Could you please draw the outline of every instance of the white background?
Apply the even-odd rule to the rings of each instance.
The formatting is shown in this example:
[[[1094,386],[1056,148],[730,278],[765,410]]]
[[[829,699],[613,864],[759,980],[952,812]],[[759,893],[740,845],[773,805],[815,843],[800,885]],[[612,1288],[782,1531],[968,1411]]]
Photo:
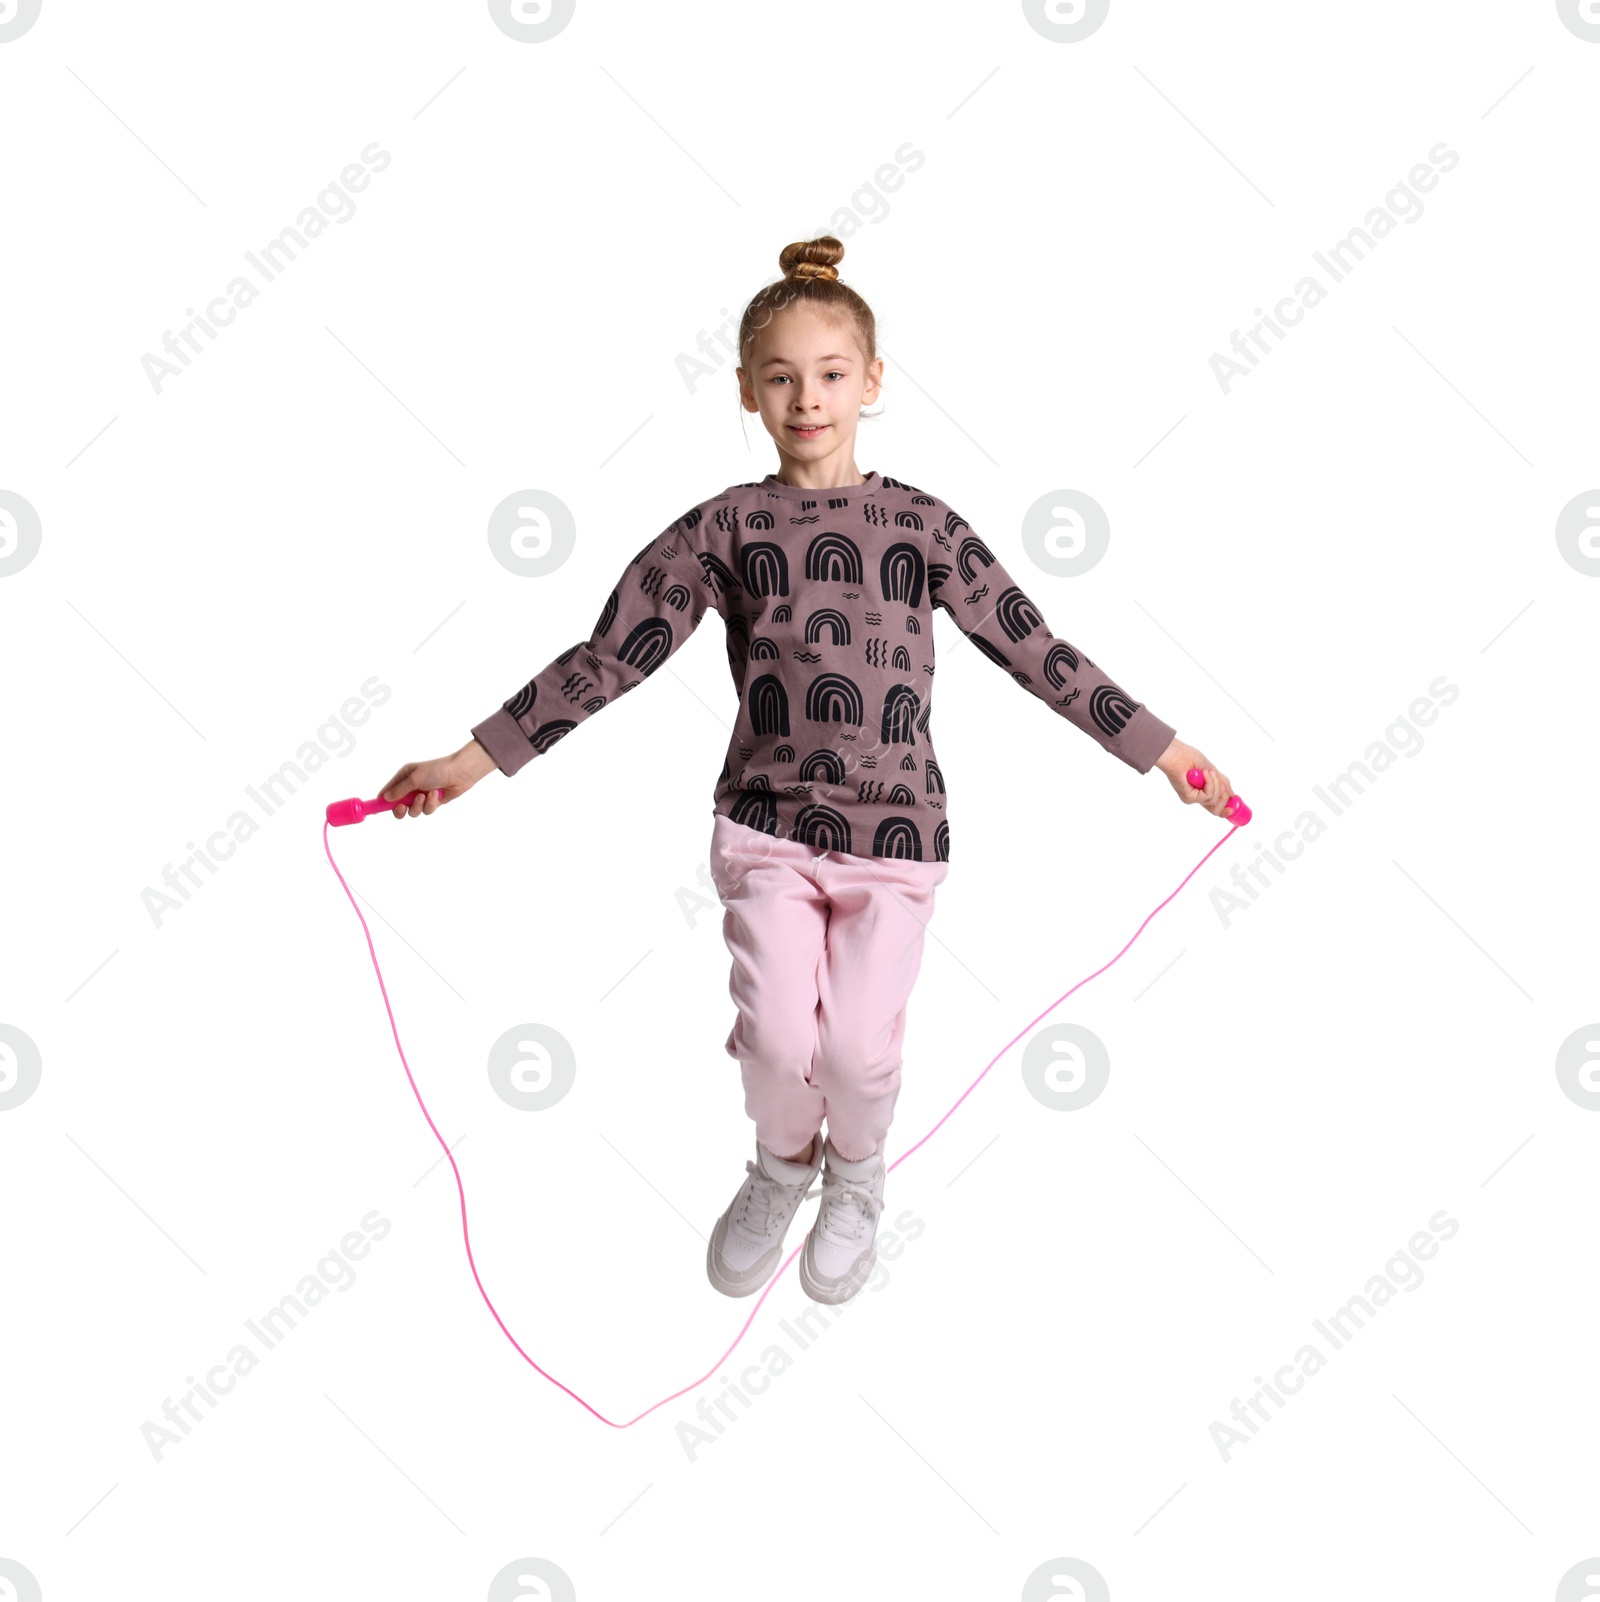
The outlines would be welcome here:
[[[1595,579],[1561,557],[1556,516],[1595,484],[1594,107],[1600,56],[1556,7],[1123,3],[1081,43],[1048,40],[1018,6],[579,6],[554,39],[517,43],[477,6],[73,6],[47,0],[35,25],[0,49],[5,294],[0,485],[39,513],[39,555],[0,583],[6,762],[2,1022],[38,1046],[39,1088],[0,1116],[1,1553],[55,1602],[81,1597],[483,1597],[506,1566],[538,1557],[581,1597],[1092,1596],[1059,1560],[1093,1566],[1114,1598],[1548,1597],[1595,1548],[1594,1164],[1600,1117],[1561,1091],[1556,1051],[1595,1018]],[[624,563],[691,504],[778,465],[758,419],[737,412],[731,361],[690,391],[678,359],[774,276],[781,247],[830,226],[880,323],[886,414],[861,426],[856,461],[951,501],[1069,638],[1221,766],[1255,811],[1112,969],[1050,1014],[1106,1044],[1110,1084],[1079,1112],[1042,1106],[1008,1051],[945,1127],[888,1180],[886,1225],[908,1208],[925,1226],[884,1276],[692,1461],[678,1431],[717,1376],[625,1430],[610,1429],[528,1367],[490,1317],[467,1271],[454,1180],[404,1078],[358,924],[321,850],[321,808],[444,751],[592,624]],[[704,865],[734,696],[715,617],[648,685],[510,781],[496,774],[433,819],[337,832],[334,849],[369,911],[412,1069],[465,1177],[477,1264],[503,1319],[536,1361],[619,1423],[708,1372],[750,1313],[705,1282],[703,1242],[754,1150],[728,1034],[727,955]],[[1116,952],[1227,828],[1102,752],[977,656],[943,617],[937,721],[954,847],[912,1001],[891,1159],[925,1134],[1009,1039]],[[375,1209],[393,1226],[336,1291],[157,1462],[140,1432]],[[1231,394],[1208,364],[1443,141],[1460,162]],[[376,140],[392,163],[159,395],[140,364]],[[1210,1432],[1444,1209],[1455,1237],[1228,1462]],[[488,1083],[488,1047],[524,1022],[559,1031],[577,1055],[574,1089],[548,1112],[515,1112]],[[489,550],[489,512],[530,487],[573,509],[578,547],[557,573],[517,578]],[[1028,507],[1068,487],[1107,509],[1111,550],[1082,578],[1045,574],[1018,537]],[[247,798],[375,675],[391,694],[301,791],[264,822]],[[1444,675],[1460,694],[1340,817],[1315,798]],[[140,894],[241,807],[260,830],[157,927]],[[1210,895],[1311,806],[1327,831],[1226,926]],[[756,1364],[808,1302],[790,1267],[732,1360]],[[995,780],[987,753],[1045,736],[1025,794]],[[891,192],[865,187],[907,141],[926,159]],[[563,1596],[515,1574],[497,1596]]]

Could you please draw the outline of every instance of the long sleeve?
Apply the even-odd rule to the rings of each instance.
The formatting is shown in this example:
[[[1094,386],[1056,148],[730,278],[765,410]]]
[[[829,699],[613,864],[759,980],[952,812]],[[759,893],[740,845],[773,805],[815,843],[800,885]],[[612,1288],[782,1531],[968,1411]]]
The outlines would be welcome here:
[[[1142,774],[1148,772],[1174,737],[1175,730],[1124,691],[1080,649],[1052,633],[1038,608],[966,522],[942,503],[943,527],[933,527],[934,538],[950,561],[931,561],[928,570],[932,604],[943,607],[980,652],[1103,748]]]
[[[665,662],[694,631],[715,599],[698,536],[703,517],[698,507],[674,522],[635,555],[610,593],[590,637],[564,651],[471,731],[504,774],[510,777],[592,715],[639,684]]]

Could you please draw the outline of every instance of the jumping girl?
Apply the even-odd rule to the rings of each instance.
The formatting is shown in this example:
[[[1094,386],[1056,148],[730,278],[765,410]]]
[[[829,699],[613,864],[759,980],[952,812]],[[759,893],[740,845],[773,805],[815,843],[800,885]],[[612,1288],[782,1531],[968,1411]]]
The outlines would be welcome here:
[[[782,280],[757,292],[741,318],[737,377],[743,409],[758,414],[777,448],[780,471],[718,492],[679,517],[635,556],[607,598],[591,637],[568,648],[482,722],[453,756],[404,765],[380,792],[386,801],[424,792],[394,817],[430,816],[496,768],[509,777],[663,665],[713,608],[722,618],[739,707],[726,759],[715,783],[710,868],[722,902],[736,1016],[724,1049],[740,1063],[746,1110],[755,1123],[756,1157],[708,1240],[707,1275],[718,1292],[748,1297],[773,1276],[791,1220],[822,1168],[821,1204],[800,1258],[801,1285],[815,1301],[840,1304],[857,1294],[874,1267],[885,1170],[883,1147],[899,1091],[907,1000],[920,966],[924,930],[951,858],[946,786],[930,728],[934,667],[932,607],[943,607],[981,655],[1138,774],[1159,767],[1182,801],[1221,816],[1233,792],[1226,776],[1075,646],[1050,632],[1040,610],[966,521],[933,494],[855,465],[856,423],[884,379],[872,310],[836,274],[844,246],[827,235],[781,251]],[[1204,790],[1188,785],[1188,769],[1205,771]]]

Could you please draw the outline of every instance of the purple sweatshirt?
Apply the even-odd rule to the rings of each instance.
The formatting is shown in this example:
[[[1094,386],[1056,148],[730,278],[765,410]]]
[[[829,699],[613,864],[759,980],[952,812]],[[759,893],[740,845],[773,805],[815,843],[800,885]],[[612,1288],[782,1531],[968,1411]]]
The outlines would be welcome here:
[[[814,491],[766,480],[733,486],[692,508],[638,552],[612,590],[589,638],[568,648],[471,732],[508,777],[660,667],[714,608],[725,622],[728,657],[739,705],[729,749],[715,787],[713,811],[753,829],[860,856],[949,861],[946,785],[930,730],[934,667],[932,607],[943,606],[979,652],[1105,750],[1145,774],[1176,732],[1117,685],[1078,648],[1051,633],[1038,609],[963,518],[938,498],[873,471],[858,485]]]

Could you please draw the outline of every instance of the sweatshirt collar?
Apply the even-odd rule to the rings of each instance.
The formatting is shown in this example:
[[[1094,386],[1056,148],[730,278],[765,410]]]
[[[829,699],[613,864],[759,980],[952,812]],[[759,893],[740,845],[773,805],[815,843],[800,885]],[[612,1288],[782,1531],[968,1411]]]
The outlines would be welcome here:
[[[804,500],[823,501],[831,497],[838,496],[865,498],[883,487],[879,472],[875,470],[866,474],[864,480],[858,484],[820,488],[809,488],[785,484],[774,474],[770,473],[756,486],[761,490],[788,500]]]

